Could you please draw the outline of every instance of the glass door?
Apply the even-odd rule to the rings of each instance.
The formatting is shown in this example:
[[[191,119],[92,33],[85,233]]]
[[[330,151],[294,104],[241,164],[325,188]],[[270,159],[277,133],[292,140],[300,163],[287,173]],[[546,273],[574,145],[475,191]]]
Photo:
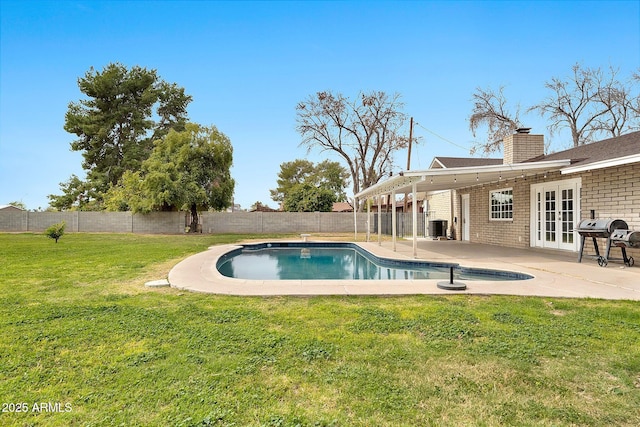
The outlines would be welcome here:
[[[470,241],[470,195],[466,194],[461,196],[462,206],[462,237],[462,241]]]
[[[559,224],[558,231],[559,237],[558,241],[560,249],[575,249],[576,245],[575,229],[578,225],[575,223],[576,213],[575,209],[576,203],[576,189],[570,186],[566,187],[560,186],[559,189],[560,200],[559,213]]]
[[[544,215],[545,219],[544,238],[543,247],[558,248],[556,234],[557,234],[556,197],[556,190],[547,190],[544,192],[545,196]]]
[[[531,238],[532,246],[547,248],[552,248],[578,251],[575,229],[579,211],[579,198],[580,180],[570,180],[534,185],[532,187],[532,234]]]

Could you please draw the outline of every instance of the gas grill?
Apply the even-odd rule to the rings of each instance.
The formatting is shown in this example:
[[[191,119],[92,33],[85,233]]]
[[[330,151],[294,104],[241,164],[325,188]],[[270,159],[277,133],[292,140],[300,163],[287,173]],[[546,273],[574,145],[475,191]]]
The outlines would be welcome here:
[[[576,231],[581,235],[581,244],[578,261],[581,262],[582,260],[586,237],[592,238],[596,255],[594,257],[601,267],[607,266],[609,260],[615,260],[609,257],[611,246],[620,247],[622,254],[622,259],[614,259],[623,261],[625,265],[631,267],[634,263],[633,257],[627,257],[626,248],[633,248],[640,247],[640,232],[629,230],[628,224],[624,220],[607,218],[608,219],[590,219],[581,221]],[[597,238],[606,238],[606,251],[604,256],[600,255]]]

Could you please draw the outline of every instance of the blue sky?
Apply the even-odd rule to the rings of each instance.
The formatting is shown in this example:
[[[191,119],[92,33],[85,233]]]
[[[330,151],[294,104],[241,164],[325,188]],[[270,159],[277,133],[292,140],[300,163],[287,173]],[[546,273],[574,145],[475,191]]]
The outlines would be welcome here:
[[[340,160],[332,154],[313,151],[308,156],[295,129],[295,105],[317,91],[332,90],[353,98],[359,91],[381,90],[402,95],[405,113],[418,122],[413,133],[422,140],[412,153],[412,169],[425,169],[434,156],[467,156],[475,139],[467,126],[474,89],[504,86],[510,104],[524,109],[545,99],[544,83],[554,77],[567,77],[576,62],[589,67],[619,67],[624,78],[640,67],[640,1],[464,1],[227,2],[209,1],[0,1],[0,204],[21,200],[30,209],[47,208],[49,194],[60,194],[59,184],[74,174],[84,178],[81,153],[69,151],[74,136],[63,131],[64,117],[68,104],[82,98],[76,82],[91,66],[99,70],[113,61],[157,70],[162,79],[183,87],[194,98],[188,109],[190,120],[205,125],[214,125],[231,138],[234,149],[235,202],[247,208],[257,200],[275,207],[268,190],[274,188],[281,163],[299,158]],[[522,121],[536,133],[548,134],[544,118],[521,113]],[[557,150],[570,146],[568,135],[558,134],[551,139],[551,148]],[[406,152],[396,155],[396,170],[406,168]]]

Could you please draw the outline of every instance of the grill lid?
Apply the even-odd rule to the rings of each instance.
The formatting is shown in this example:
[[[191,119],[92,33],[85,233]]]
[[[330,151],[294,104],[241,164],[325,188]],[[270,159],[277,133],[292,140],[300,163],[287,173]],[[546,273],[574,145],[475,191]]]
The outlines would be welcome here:
[[[615,230],[620,229],[628,229],[628,225],[624,220],[618,219],[605,218],[603,219],[589,219],[581,221],[579,225],[577,230],[579,233],[590,232],[602,233],[607,234],[603,237],[606,237],[610,234]]]
[[[620,229],[613,232],[610,237],[612,244],[616,246],[627,247],[640,247],[640,231],[629,230],[625,229]]]

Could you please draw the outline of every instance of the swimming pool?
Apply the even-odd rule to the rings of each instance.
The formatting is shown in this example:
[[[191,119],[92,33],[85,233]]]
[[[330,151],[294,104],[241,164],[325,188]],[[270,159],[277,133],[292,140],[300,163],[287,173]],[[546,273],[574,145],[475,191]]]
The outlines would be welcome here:
[[[485,280],[498,281],[531,279],[529,275],[515,272],[463,267],[456,263],[436,263],[421,261],[388,259],[375,256],[354,243],[284,242],[276,242],[246,245],[225,254],[218,259],[216,266],[221,275],[231,278],[253,280],[403,280],[448,279],[452,267],[455,280]]]

